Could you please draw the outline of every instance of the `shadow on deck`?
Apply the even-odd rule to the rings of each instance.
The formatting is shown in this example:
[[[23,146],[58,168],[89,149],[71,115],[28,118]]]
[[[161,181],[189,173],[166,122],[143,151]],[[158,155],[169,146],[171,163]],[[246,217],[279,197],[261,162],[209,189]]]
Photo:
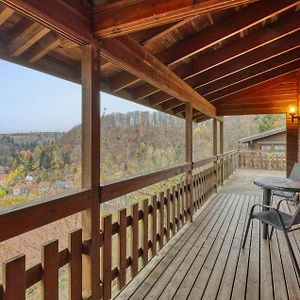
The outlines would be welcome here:
[[[260,233],[263,228],[258,221],[254,221],[244,250],[240,249],[246,219],[250,207],[254,204],[262,201],[262,191],[253,185],[254,178],[259,175],[284,176],[284,172],[276,171],[275,172],[243,169],[236,172],[219,192],[210,199],[196,216],[193,224],[188,224],[165,246],[124,290],[115,299],[210,299],[254,299],[300,299],[300,289],[299,280],[296,276],[282,232],[276,231],[271,242],[263,240]],[[300,263],[300,230],[290,233],[296,256]],[[283,208],[287,212],[295,210],[294,204]]]

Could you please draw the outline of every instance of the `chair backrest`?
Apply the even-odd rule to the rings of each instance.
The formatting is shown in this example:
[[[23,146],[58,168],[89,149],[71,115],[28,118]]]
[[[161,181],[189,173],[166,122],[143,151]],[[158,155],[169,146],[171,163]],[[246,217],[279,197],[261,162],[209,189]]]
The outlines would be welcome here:
[[[291,226],[295,225],[300,224],[300,205],[299,203],[294,214],[293,215],[292,221],[291,222]]]
[[[292,170],[289,176],[290,179],[299,180],[300,180],[300,163],[294,163]]]

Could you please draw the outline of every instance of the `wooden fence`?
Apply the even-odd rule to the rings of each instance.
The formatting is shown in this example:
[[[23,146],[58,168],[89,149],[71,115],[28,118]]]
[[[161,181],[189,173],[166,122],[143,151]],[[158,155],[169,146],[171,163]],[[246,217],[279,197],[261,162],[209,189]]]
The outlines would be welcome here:
[[[184,180],[168,189],[141,202],[133,204],[129,210],[125,208],[118,211],[118,222],[112,222],[112,215],[107,215],[101,218],[100,233],[101,273],[100,292],[103,299],[110,299],[112,295],[112,282],[117,280],[117,290],[122,289],[148,262],[180,229],[217,189],[218,185],[223,183],[237,167],[238,152],[234,151],[226,154],[213,157],[189,164],[185,164],[166,170],[151,173],[106,185],[99,188],[99,195],[104,202],[156,183],[193,170],[192,183]],[[90,240],[82,241],[82,228],[69,233],[69,247],[59,251],[59,240],[53,240],[41,246],[42,258],[40,263],[26,269],[25,256],[21,255],[13,258],[3,263],[3,277],[0,292],[0,299],[10,300],[25,299],[26,289],[41,281],[42,285],[42,299],[48,300],[58,300],[59,288],[58,281],[60,268],[68,264],[68,285],[69,299],[76,300],[88,299],[82,293],[82,261],[89,252]],[[0,212],[0,242],[76,213],[88,208],[90,198],[90,191],[85,190],[64,197],[35,201],[13,208],[9,208]],[[117,262],[115,267],[112,261],[113,250],[117,253]]]
[[[239,156],[240,168],[256,169],[279,170],[285,170],[286,162],[286,153],[284,152],[278,152],[260,151],[243,150],[239,151]]]

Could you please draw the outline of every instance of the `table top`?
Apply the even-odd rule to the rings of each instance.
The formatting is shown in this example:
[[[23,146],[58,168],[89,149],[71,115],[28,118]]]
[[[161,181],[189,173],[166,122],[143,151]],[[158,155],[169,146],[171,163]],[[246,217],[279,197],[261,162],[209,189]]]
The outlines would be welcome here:
[[[300,180],[295,180],[287,178],[279,177],[257,177],[254,182],[254,184],[263,188],[275,190],[287,191],[292,192],[300,192]]]

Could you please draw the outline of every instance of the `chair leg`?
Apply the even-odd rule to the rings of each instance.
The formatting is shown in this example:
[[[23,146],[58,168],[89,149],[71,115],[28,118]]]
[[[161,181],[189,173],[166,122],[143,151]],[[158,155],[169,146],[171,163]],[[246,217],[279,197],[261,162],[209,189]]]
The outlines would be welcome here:
[[[269,236],[269,240],[273,239],[272,238],[273,233],[274,231],[274,227],[271,227],[270,233]]]
[[[245,233],[244,236],[242,247],[244,249],[248,233],[250,225],[252,219],[252,215],[250,214],[248,218],[248,220]]]
[[[288,247],[292,260],[293,263],[299,278],[300,278],[300,269],[298,264],[293,250],[292,247],[290,240],[288,236],[288,234],[286,230],[283,230],[285,238],[287,242]]]

